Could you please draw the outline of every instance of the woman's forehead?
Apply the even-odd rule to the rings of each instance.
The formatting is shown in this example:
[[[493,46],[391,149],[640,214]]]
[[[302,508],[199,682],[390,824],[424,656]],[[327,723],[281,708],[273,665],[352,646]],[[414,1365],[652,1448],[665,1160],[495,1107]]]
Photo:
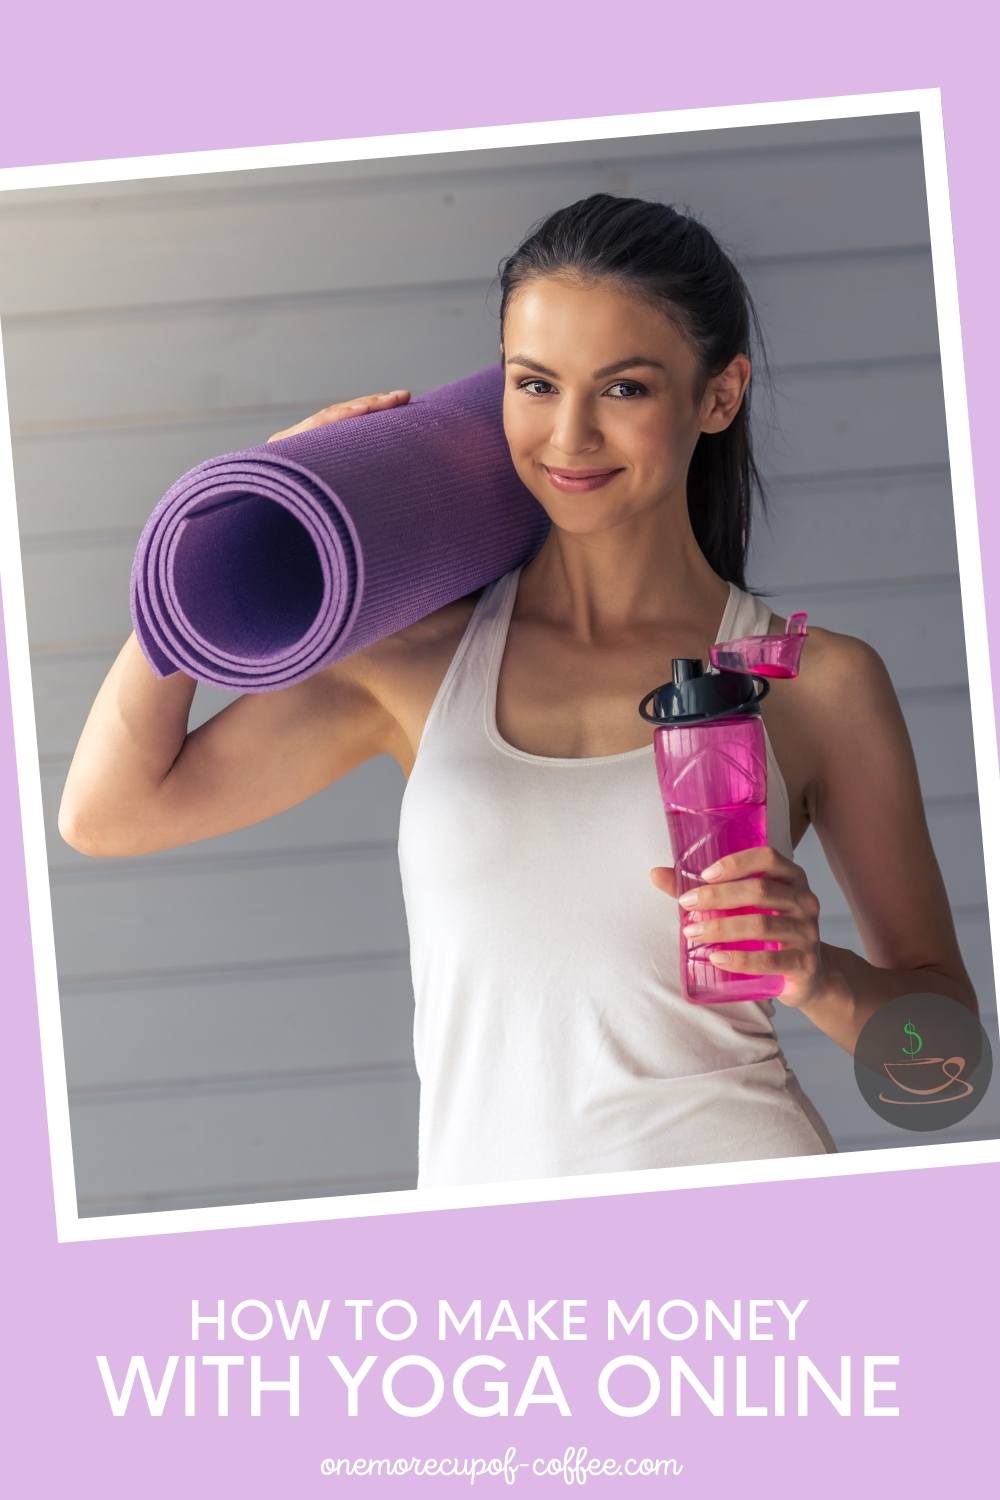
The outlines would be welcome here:
[[[535,279],[519,288],[507,307],[502,336],[507,358],[522,352],[531,359],[551,366],[556,353],[589,370],[616,359],[639,355],[664,363],[689,362],[691,352],[686,340],[664,310],[606,278],[601,281],[574,284],[553,276]]]

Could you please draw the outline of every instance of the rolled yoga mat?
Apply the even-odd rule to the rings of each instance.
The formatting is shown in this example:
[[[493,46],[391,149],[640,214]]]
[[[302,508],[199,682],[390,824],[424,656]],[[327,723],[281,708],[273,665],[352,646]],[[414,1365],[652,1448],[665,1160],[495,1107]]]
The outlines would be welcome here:
[[[136,547],[130,590],[132,622],[143,653],[158,677],[181,670],[202,682],[256,693],[286,687],[486,585],[534,555],[550,527],[546,513],[515,472],[502,428],[503,370],[499,364],[412,398],[404,406],[364,414],[202,462],[177,479],[152,512]]]

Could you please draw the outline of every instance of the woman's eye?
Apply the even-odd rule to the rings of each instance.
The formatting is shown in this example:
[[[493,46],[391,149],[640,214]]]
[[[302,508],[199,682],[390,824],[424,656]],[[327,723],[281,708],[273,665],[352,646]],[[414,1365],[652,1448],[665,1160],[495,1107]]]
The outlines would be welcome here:
[[[646,395],[646,388],[639,383],[627,381],[617,381],[610,389],[625,387],[630,394],[614,396],[610,399],[619,400],[633,400],[635,395]],[[548,382],[540,378],[533,378],[519,383],[518,389],[526,391],[530,395],[538,394],[527,389],[534,386],[547,386],[551,389]]]

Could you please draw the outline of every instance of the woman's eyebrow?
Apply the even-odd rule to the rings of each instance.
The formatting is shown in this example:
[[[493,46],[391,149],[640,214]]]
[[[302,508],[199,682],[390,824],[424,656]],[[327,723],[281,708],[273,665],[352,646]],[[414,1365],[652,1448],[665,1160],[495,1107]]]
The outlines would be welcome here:
[[[600,379],[627,369],[643,366],[664,371],[665,367],[662,362],[643,356],[633,356],[603,367],[593,372],[593,379]],[[516,354],[508,357],[506,363],[511,364],[518,364],[534,370],[543,375],[558,378],[553,371],[524,354]]]

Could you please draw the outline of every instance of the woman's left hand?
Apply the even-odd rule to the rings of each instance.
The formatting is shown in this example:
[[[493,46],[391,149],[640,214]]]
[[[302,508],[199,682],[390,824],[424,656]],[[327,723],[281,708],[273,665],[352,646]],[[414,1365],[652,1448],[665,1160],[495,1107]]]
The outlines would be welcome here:
[[[796,1009],[823,994],[827,983],[819,932],[820,904],[801,867],[770,846],[749,848],[726,856],[700,874],[705,884],[693,888],[679,898],[685,939],[690,946],[721,945],[706,956],[721,969],[742,973],[778,973],[785,977],[780,1002]],[[654,886],[676,898],[676,879],[673,867],[654,867],[650,873]],[[752,940],[780,944],[779,950],[726,951],[724,944],[736,940]],[[765,908],[761,912],[705,918],[704,911],[727,911],[748,907]]]

